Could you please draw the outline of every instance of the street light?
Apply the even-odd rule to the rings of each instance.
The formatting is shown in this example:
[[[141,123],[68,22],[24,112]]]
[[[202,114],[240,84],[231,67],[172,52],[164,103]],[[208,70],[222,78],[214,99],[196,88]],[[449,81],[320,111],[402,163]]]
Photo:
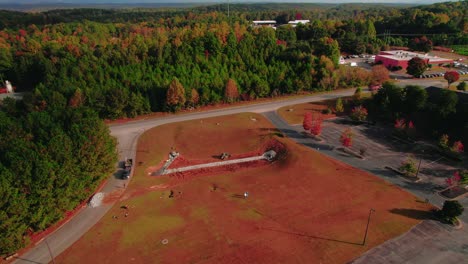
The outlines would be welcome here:
[[[370,208],[372,209],[369,210],[369,214],[366,228],[365,234],[362,245],[365,245],[368,232],[369,225],[371,216],[372,213],[375,212],[375,209]]]
[[[418,166],[415,177],[417,178],[419,173],[422,160],[422,156],[421,154]],[[424,153],[424,150],[422,150],[422,153]]]

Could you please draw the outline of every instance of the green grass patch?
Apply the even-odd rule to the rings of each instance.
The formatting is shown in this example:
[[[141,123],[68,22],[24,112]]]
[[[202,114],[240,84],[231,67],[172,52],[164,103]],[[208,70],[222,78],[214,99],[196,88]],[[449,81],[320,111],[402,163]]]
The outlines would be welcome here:
[[[258,220],[262,219],[262,217],[259,213],[258,214],[254,208],[247,208],[247,209],[240,211],[236,214],[239,218],[246,220]]]
[[[196,207],[192,208],[191,212],[190,217],[196,219],[201,220],[205,222],[208,218],[209,214],[210,216],[208,209],[205,207],[199,206],[201,207]]]
[[[125,247],[133,247],[139,244],[143,244],[147,237],[152,236],[156,236],[160,235],[165,232],[173,230],[182,226],[186,223],[185,222],[182,217],[177,216],[161,215],[156,216],[142,216],[135,220],[127,224],[123,229],[123,233],[121,239],[121,244]]]
[[[456,53],[461,55],[468,56],[468,46],[464,45],[455,45],[451,46],[451,47],[455,52]]]

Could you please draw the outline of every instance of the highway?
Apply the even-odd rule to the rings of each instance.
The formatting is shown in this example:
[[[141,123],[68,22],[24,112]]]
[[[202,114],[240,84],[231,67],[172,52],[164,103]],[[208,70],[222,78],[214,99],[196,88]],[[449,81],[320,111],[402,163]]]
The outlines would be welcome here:
[[[309,102],[326,100],[344,96],[348,96],[354,93],[354,89],[347,89],[323,94],[319,94],[296,98],[292,98],[271,102],[267,102],[242,106],[238,106],[209,111],[174,115],[165,117],[134,121],[120,124],[114,124],[110,125],[111,134],[118,139],[119,160],[123,160],[127,157],[135,160],[136,148],[139,136],[147,130],[154,127],[165,124],[190,120],[201,119],[225,115],[235,114],[244,112],[263,113],[274,111],[284,106]],[[107,204],[96,208],[86,207],[76,214],[73,218],[43,240],[39,242],[24,254],[19,256],[14,263],[20,264],[43,263],[48,263],[52,261],[52,256],[57,256],[67,249],[101,219],[112,206],[112,204]],[[417,84],[415,85],[446,87],[447,83],[443,80],[423,80],[415,79],[413,80],[406,80],[400,85]],[[124,181],[116,178],[114,173],[109,178],[105,185],[101,191],[107,193],[117,190],[123,187]]]

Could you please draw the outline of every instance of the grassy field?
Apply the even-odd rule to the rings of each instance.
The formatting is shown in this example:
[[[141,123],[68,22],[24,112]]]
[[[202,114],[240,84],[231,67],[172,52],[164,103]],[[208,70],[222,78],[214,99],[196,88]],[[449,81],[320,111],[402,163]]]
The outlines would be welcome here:
[[[373,247],[403,233],[427,216],[430,205],[416,201],[416,197],[372,175],[326,157],[286,138],[277,137],[273,126],[260,115],[247,113],[236,115],[164,125],[147,131],[139,141],[136,164],[136,172],[126,192],[119,197],[116,204],[107,215],[78,241],[56,259],[56,263],[346,263]],[[287,155],[272,164],[215,173],[199,174],[194,177],[160,176],[149,176],[148,172],[165,159],[172,146],[188,160],[208,160],[224,151],[233,154],[254,153],[270,141],[277,141],[287,147]],[[362,242],[370,207],[377,211],[372,217],[367,244],[363,247]],[[251,194],[247,199],[240,198],[246,190]],[[174,198],[168,198],[170,190],[174,191]],[[124,204],[129,210],[120,208]],[[219,186],[213,191],[213,185]]]
[[[455,53],[462,55],[467,56],[468,56],[468,47],[465,45],[454,45],[450,47],[455,51]]]

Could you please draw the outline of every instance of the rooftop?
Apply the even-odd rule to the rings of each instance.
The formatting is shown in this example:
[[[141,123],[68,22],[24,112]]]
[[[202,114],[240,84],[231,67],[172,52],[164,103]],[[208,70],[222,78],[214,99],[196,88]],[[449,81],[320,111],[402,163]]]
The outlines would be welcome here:
[[[396,60],[403,61],[409,60],[415,57],[418,57],[425,60],[429,60],[430,64],[432,62],[444,62],[451,61],[451,59],[444,58],[436,56],[432,56],[428,54],[422,54],[414,52],[399,50],[392,50],[390,51],[382,51],[378,56],[382,57]]]

